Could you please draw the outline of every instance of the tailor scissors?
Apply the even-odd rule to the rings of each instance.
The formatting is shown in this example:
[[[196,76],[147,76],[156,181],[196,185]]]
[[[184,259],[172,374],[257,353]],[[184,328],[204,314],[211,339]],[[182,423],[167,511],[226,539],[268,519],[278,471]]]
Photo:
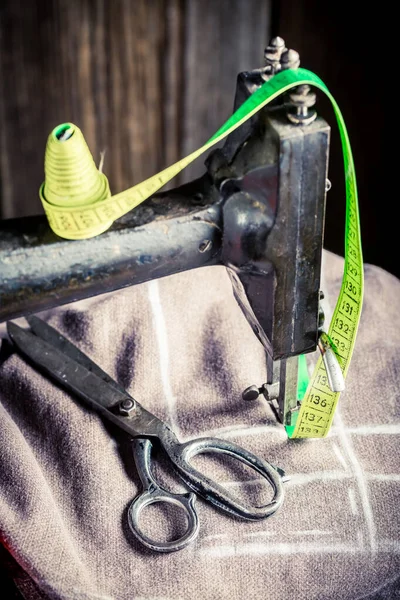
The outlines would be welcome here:
[[[128,511],[129,525],[134,535],[148,548],[162,552],[168,552],[182,549],[195,539],[198,533],[199,525],[194,493],[174,494],[158,485],[151,472],[151,453],[153,441],[157,439],[177,474],[190,489],[214,505],[236,517],[251,520],[259,520],[267,518],[279,508],[283,500],[282,471],[237,445],[225,440],[206,437],[180,443],[169,426],[149,412],[87,356],[49,325],[37,317],[27,317],[31,330],[24,329],[11,322],[7,323],[8,334],[19,351],[38,369],[68,391],[77,396],[106,418],[129,434],[132,439],[134,457],[143,490],[133,501]],[[218,483],[211,480],[191,466],[190,459],[201,453],[224,453],[247,465],[268,481],[274,492],[271,502],[263,506],[249,507],[242,504]],[[178,540],[159,542],[151,539],[140,529],[140,513],[148,505],[160,502],[172,503],[182,508],[187,516],[187,529]]]

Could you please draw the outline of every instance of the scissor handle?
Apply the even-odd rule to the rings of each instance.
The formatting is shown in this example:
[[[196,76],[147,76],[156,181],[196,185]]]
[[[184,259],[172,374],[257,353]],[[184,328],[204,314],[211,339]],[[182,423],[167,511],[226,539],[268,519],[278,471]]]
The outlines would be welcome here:
[[[231,442],[219,439],[204,437],[181,444],[171,443],[167,440],[161,440],[164,448],[178,473],[183,480],[194,492],[221,509],[235,516],[249,520],[259,520],[267,518],[275,512],[282,504],[284,495],[282,479],[276,468],[264,460],[247,451],[241,447]],[[209,478],[191,466],[190,461],[193,457],[203,453],[222,453],[234,458],[250,467],[269,482],[274,492],[272,500],[264,506],[246,506],[233,496],[222,486]]]
[[[180,550],[189,544],[197,537],[199,529],[199,523],[197,513],[195,509],[195,495],[191,492],[180,494],[175,494],[166,490],[157,484],[152,475],[150,466],[152,445],[149,439],[141,438],[133,439],[133,448],[136,467],[143,486],[143,492],[136,497],[131,504],[128,510],[128,520],[131,531],[142,544],[153,550],[161,552],[168,552]],[[161,542],[153,540],[142,531],[140,525],[140,516],[143,509],[154,503],[168,503],[180,507],[184,511],[187,518],[187,528],[184,534],[180,538],[171,541]]]

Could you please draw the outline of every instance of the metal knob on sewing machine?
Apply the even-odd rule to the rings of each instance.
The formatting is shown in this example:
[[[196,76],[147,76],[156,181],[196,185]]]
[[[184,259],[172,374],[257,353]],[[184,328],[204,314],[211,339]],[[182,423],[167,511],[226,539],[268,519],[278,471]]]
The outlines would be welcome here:
[[[223,147],[210,153],[206,161],[206,173],[198,179],[168,192],[156,194],[134,210],[114,223],[107,232],[88,240],[68,241],[58,237],[51,231],[44,215],[0,222],[0,320],[7,320],[65,303],[202,266],[222,265],[226,267],[232,282],[233,293],[254,332],[265,348],[268,358],[268,384],[280,383],[278,392],[279,418],[286,424],[296,404],[297,356],[316,350],[319,336],[318,311],[330,127],[314,111],[315,96],[307,86],[300,86],[285,100],[277,99],[230,134]],[[265,53],[266,67],[238,74],[235,110],[266,80],[282,69],[299,67],[299,53],[287,49],[282,38],[273,38]]]

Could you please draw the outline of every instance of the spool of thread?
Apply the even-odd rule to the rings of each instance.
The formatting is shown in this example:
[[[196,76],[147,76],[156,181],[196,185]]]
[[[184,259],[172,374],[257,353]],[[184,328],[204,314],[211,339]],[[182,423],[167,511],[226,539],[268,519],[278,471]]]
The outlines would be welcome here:
[[[54,128],[48,138],[46,146],[44,167],[45,173],[45,182],[40,186],[39,194],[43,204],[48,203],[57,207],[83,209],[94,204],[111,196],[107,177],[97,169],[89,149],[81,131],[77,126],[71,123],[64,123]],[[97,235],[107,230],[113,221],[99,223],[91,232],[91,236]],[[63,237],[70,239],[76,239],[72,234],[69,238],[67,232],[63,232]]]

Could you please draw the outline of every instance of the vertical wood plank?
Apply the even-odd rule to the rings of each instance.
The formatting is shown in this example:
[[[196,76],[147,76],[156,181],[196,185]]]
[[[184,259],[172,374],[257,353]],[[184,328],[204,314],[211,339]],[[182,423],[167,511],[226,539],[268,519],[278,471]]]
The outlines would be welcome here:
[[[166,30],[164,50],[164,59],[162,72],[163,84],[163,107],[164,111],[163,128],[163,139],[165,166],[172,164],[181,158],[183,123],[184,77],[183,71],[184,59],[183,55],[185,11],[184,0],[168,0],[165,17],[166,21]]]
[[[186,0],[187,10],[185,25],[185,85],[183,145],[181,154],[186,155],[205,142],[222,124],[232,112],[237,74],[241,71],[256,68],[264,64],[263,51],[270,37],[270,2],[263,0],[221,0],[217,3],[212,0]],[[204,158],[200,157],[195,164],[186,169],[183,175],[185,182],[199,175],[204,171]]]

